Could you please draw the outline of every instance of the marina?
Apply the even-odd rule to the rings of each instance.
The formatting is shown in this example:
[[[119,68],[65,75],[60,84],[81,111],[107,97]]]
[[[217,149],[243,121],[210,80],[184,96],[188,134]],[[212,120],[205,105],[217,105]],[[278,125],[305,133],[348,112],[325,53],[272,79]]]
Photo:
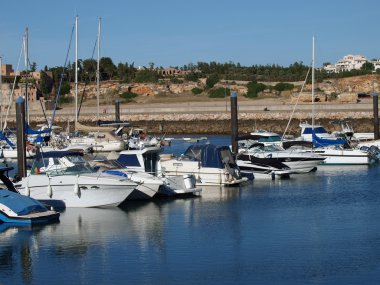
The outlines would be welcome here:
[[[36,227],[17,227],[5,224],[0,225],[0,284],[40,284],[52,279],[58,284],[124,283],[147,284],[250,284],[254,283],[267,284],[279,283],[284,284],[354,284],[358,283],[375,284],[380,273],[379,260],[380,245],[379,222],[380,211],[378,205],[380,198],[378,188],[380,167],[376,166],[347,166],[341,167],[322,165],[314,172],[292,176],[288,179],[281,179],[249,182],[236,187],[223,187],[207,186],[199,196],[184,199],[162,198],[146,201],[129,201],[120,207],[108,208],[66,208],[60,212],[60,223]],[[165,153],[181,154],[188,146],[188,142],[174,139],[172,145],[165,148]],[[229,136],[211,136],[207,138],[217,145],[227,145],[230,140]],[[55,272],[60,272],[60,277],[56,280]]]
[[[53,6],[38,2],[4,2],[0,37],[0,285],[78,284],[182,285],[335,285],[380,284],[380,136],[378,95],[380,79],[379,37],[375,37],[380,4],[374,1],[361,10],[355,1],[316,3],[304,1],[236,1],[228,4],[211,1],[102,1],[98,3],[68,0]]]

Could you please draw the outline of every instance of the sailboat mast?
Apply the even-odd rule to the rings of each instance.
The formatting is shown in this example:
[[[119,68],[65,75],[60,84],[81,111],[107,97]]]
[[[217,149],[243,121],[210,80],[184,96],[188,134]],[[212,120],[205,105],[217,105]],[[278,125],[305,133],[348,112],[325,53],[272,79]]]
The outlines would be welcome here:
[[[25,66],[26,70],[25,77],[25,116],[27,119],[27,121],[28,125],[30,121],[29,118],[29,105],[28,86],[28,79],[29,81],[28,75],[29,71],[28,70],[28,60],[29,62],[28,55],[28,28],[26,28],[24,38],[24,50]]]
[[[314,36],[313,34],[312,43],[312,129],[314,129],[315,122],[314,121],[315,112],[314,101],[315,100],[314,96],[315,96],[314,92],[314,88],[315,70],[315,46],[314,48],[315,40]]]
[[[101,24],[101,17],[99,17],[98,26],[98,30],[97,49],[97,69],[96,73],[97,87],[97,119],[99,122],[99,111],[100,105],[99,107],[100,97],[99,99],[100,95],[100,42]]]
[[[0,55],[0,128],[2,131],[3,121],[3,117],[2,110],[3,100],[2,83],[2,58]]]
[[[78,16],[76,16],[75,19],[75,125],[77,124],[78,120],[78,78]]]

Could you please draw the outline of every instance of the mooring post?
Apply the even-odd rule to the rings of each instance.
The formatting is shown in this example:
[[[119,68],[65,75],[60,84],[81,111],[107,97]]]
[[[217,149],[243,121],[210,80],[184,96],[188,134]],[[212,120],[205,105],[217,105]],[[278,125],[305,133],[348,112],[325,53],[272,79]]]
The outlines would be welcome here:
[[[374,139],[377,140],[379,139],[379,122],[378,105],[378,94],[379,93],[375,92],[373,94],[373,107],[374,125]]]
[[[117,100],[115,102],[115,121],[120,121],[120,102],[121,101]]]
[[[238,143],[236,139],[237,139],[238,133],[238,119],[237,100],[237,93],[235,92],[231,92],[230,98],[231,102],[231,140],[232,152],[235,154],[239,153],[238,152]]]
[[[18,176],[21,177],[26,177],[26,143],[25,120],[25,100],[21,97],[19,97],[16,101],[16,126],[17,146]]]

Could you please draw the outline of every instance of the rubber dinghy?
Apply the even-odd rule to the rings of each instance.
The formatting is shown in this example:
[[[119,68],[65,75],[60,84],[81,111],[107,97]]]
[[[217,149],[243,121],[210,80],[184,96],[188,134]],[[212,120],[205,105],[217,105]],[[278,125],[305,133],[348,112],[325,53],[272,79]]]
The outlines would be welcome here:
[[[47,209],[45,206],[38,201],[28,196],[25,196],[17,192],[12,183],[5,174],[6,171],[10,170],[10,168],[0,168],[0,178],[3,183],[8,189],[0,189],[0,223],[27,224],[25,225],[40,224],[54,222],[58,221],[60,215],[58,212]]]

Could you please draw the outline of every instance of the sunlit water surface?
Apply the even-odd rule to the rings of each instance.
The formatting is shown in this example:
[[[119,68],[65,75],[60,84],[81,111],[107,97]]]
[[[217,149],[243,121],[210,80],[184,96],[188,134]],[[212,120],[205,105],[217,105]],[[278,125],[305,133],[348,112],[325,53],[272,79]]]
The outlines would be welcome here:
[[[14,227],[0,224],[0,284],[212,284],[380,284],[380,167],[331,167],[323,166],[313,173],[295,176],[287,180],[251,182],[239,187],[225,188],[204,188],[201,197],[181,199],[163,199],[145,202],[128,202],[122,208],[102,209],[79,209],[69,208],[61,213],[60,223],[39,227]],[[171,148],[167,148],[165,152],[181,152],[187,145],[183,142],[174,141]],[[229,144],[228,137],[211,137],[218,144]]]

